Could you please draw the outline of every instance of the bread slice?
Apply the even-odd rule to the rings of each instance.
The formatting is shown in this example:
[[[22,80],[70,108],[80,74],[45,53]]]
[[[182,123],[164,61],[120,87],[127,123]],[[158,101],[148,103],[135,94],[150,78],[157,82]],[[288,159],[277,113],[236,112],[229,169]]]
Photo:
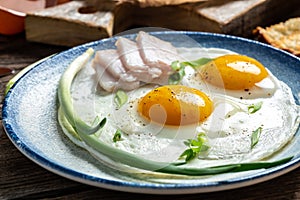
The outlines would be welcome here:
[[[258,27],[255,30],[263,40],[275,47],[281,49],[288,51],[295,55],[300,56],[300,17],[295,17],[297,18],[292,18],[284,22],[279,23],[266,28]]]

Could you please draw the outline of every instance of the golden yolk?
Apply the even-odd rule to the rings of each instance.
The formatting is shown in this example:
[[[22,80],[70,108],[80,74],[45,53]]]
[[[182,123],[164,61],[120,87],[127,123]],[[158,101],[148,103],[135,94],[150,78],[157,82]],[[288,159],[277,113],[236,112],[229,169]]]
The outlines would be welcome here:
[[[268,73],[264,66],[261,63],[254,59],[243,55],[225,55],[219,57],[208,63],[200,69],[201,76],[204,80],[213,85],[227,89],[238,90],[243,90],[248,89],[252,87],[257,83],[261,81],[268,76]]]
[[[192,124],[204,121],[211,113],[213,109],[213,105],[211,100],[203,93],[199,90],[180,85],[169,85],[165,86],[162,86],[155,89],[146,94],[143,98],[140,99],[138,106],[138,112],[147,119],[161,124],[178,126]]]

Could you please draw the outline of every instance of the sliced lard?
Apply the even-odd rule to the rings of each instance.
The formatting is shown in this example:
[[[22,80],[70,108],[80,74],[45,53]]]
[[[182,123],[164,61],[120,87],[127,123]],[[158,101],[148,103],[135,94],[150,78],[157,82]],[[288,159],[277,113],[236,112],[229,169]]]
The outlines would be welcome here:
[[[112,92],[118,89],[121,89],[127,91],[133,90],[139,88],[140,84],[140,82],[138,81],[129,82],[123,79],[117,79],[111,75],[108,71],[101,67],[97,67],[96,69],[97,79],[99,84],[105,91]]]
[[[109,49],[107,50],[101,50],[96,52],[95,55],[94,61],[111,73],[114,77],[119,78],[121,74],[127,73],[126,72],[126,71],[122,64],[120,63],[119,56],[118,52],[114,49]]]
[[[94,68],[96,72],[97,78],[97,80],[99,84],[105,91],[112,92],[116,87],[117,83],[117,79],[112,76],[104,67],[100,67],[99,63],[94,62],[93,65]]]
[[[100,86],[107,91],[111,92],[116,89],[131,90],[138,88],[141,84],[148,83],[153,83],[163,85],[168,83],[169,76],[172,72],[171,65],[172,61],[181,60],[176,48],[170,43],[141,31],[136,38],[136,42],[123,37],[118,38],[116,45],[117,49],[101,50],[96,52],[94,60],[94,67],[97,73]]]
[[[142,58],[145,63],[146,64],[151,67],[156,67],[161,69],[168,74],[172,70],[170,66],[173,61],[180,60],[180,57],[177,51],[177,50],[170,42],[164,41],[143,31],[140,31],[137,36],[136,41],[137,41],[138,49],[140,50],[140,54]]]
[[[137,81],[137,79],[133,76],[127,73],[121,62],[119,58],[119,55],[115,49],[110,49],[106,50],[103,50],[97,51],[95,55],[94,62],[98,63],[101,68],[102,66],[106,70],[114,77],[118,79],[122,79],[123,82],[130,82]]]
[[[137,44],[133,41],[130,40],[122,37],[118,39],[116,43],[118,53],[123,64],[127,70],[132,71],[148,71],[148,69],[149,67],[145,64],[140,55],[139,52]]]
[[[147,83],[152,82],[153,79],[157,78],[162,74],[162,70],[158,68],[154,69],[151,68],[147,65],[146,65],[141,57],[140,52],[136,43],[136,42],[130,40],[122,37],[117,40],[116,44],[118,53],[120,57],[120,59],[123,65],[126,69],[128,74],[132,74],[134,76],[139,80]]]
[[[96,52],[95,57],[93,61],[93,66],[97,74],[97,79],[99,83],[100,86],[105,90],[109,92],[111,92],[116,89],[131,90],[135,89],[139,87],[140,83],[135,77],[127,73],[120,60],[118,54],[116,50],[111,49],[109,50],[101,50]]]

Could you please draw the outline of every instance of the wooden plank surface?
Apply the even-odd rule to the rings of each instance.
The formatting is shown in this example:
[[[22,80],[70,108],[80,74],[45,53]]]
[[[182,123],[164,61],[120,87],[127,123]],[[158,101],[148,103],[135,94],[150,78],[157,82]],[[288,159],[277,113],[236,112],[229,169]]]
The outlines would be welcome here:
[[[113,13],[109,11],[95,11],[94,9],[86,7],[83,1],[73,1],[58,6],[47,8],[43,10],[36,11],[28,13],[25,20],[25,28],[27,40],[31,41],[44,43],[63,46],[75,46],[84,43],[112,36],[113,26]]]
[[[120,33],[133,27],[160,27],[175,30],[183,30],[213,32],[248,37],[252,36],[252,31],[258,26],[266,26],[281,20],[285,20],[290,13],[300,7],[300,0],[290,0],[287,4],[285,0],[210,0],[202,2],[184,4],[180,5],[150,6],[144,7],[136,1],[126,1],[89,0],[84,1],[75,1],[43,10],[30,13],[26,18],[25,24],[27,39],[31,41],[58,45],[73,46],[94,40],[108,37],[114,34]],[[91,12],[79,12],[87,8],[89,8]]]

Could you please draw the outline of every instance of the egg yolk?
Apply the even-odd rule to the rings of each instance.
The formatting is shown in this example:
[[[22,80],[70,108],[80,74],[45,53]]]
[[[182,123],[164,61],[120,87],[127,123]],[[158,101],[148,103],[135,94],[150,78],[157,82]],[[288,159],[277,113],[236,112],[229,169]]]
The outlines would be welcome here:
[[[204,121],[211,113],[213,109],[213,105],[212,102],[207,95],[200,91],[199,90],[180,85],[168,85],[166,86],[162,86],[155,89],[146,94],[143,98],[140,99],[138,106],[138,111],[141,115],[149,120],[165,125],[171,125],[175,126],[192,124]]]
[[[257,83],[261,81],[268,76],[268,72],[262,64],[256,60],[247,56],[241,55],[225,55],[216,58],[212,61],[208,63],[200,69],[200,73],[202,78],[209,83],[219,87],[222,87],[226,89],[237,90],[243,90],[248,89],[252,87]]]

